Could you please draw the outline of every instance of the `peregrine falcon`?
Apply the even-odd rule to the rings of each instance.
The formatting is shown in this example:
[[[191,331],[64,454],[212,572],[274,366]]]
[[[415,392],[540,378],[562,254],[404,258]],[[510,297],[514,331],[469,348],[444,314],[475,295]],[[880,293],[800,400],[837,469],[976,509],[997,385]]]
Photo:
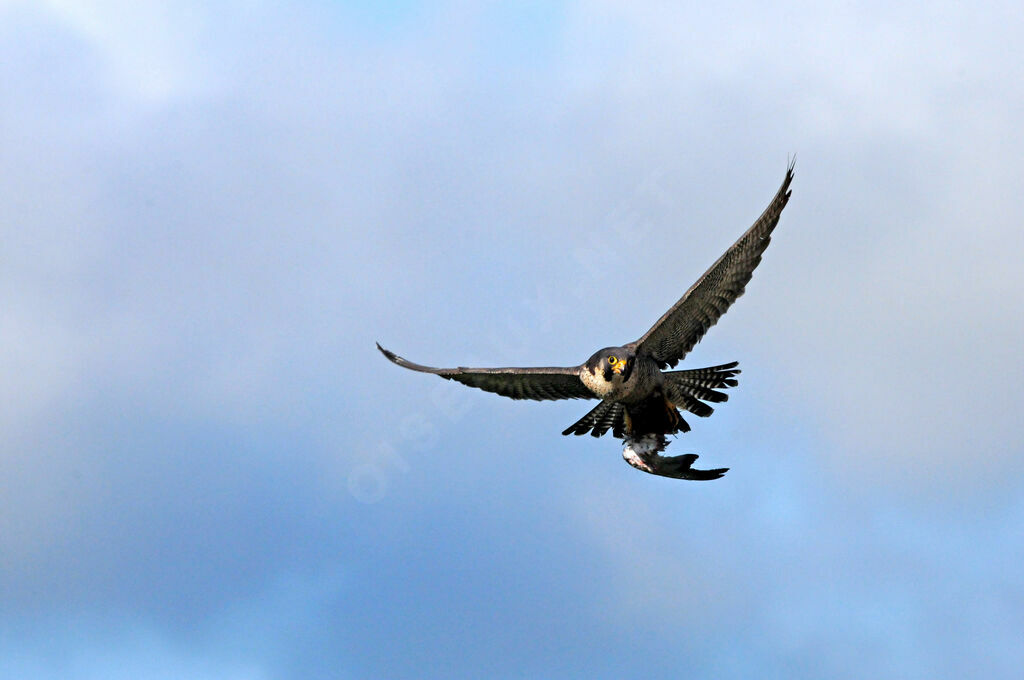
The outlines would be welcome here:
[[[705,470],[692,469],[696,454],[667,457],[659,455],[669,445],[665,436],[691,430],[679,412],[680,408],[699,417],[708,417],[714,409],[705,402],[722,403],[729,397],[719,390],[737,385],[738,361],[700,369],[670,371],[663,370],[677,365],[745,290],[789,199],[794,165],[790,163],[781,187],[760,217],[683,295],[641,338],[625,345],[600,349],[579,367],[480,368],[435,368],[411,362],[376,344],[378,348],[391,362],[408,369],[432,374],[514,399],[552,400],[563,399],[600,399],[599,404],[561,434],[602,436],[610,430],[614,437],[624,440],[623,458],[633,467],[649,473],[678,479],[707,480],[720,478],[729,468]]]

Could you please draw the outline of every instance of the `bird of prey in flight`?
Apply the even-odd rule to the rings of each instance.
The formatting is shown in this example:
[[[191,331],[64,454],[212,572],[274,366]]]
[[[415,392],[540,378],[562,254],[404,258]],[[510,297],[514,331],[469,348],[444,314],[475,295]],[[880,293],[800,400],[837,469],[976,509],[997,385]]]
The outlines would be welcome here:
[[[625,345],[600,349],[580,366],[564,367],[493,368],[436,368],[413,363],[378,345],[378,349],[391,361],[404,368],[432,374],[514,399],[552,400],[563,399],[600,399],[600,403],[562,433],[599,437],[611,430],[614,437],[624,439],[623,458],[633,467],[652,474],[681,479],[707,480],[720,478],[729,468],[706,470],[692,469],[697,454],[668,457],[659,455],[668,444],[666,435],[691,430],[679,412],[680,408],[702,418],[714,411],[706,402],[725,402],[728,396],[719,390],[737,385],[738,361],[705,368],[668,371],[684,358],[745,290],[789,199],[794,166],[791,161],[780,189],[758,219],[683,295],[642,337]]]

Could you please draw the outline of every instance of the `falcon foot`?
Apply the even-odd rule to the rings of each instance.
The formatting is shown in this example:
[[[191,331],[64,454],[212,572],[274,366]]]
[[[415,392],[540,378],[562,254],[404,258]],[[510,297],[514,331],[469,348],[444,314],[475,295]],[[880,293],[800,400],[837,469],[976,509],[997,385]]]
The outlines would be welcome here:
[[[698,457],[695,453],[672,457],[664,457],[657,454],[668,445],[663,435],[654,435],[648,434],[636,439],[627,436],[623,450],[623,457],[628,464],[640,470],[656,475],[679,479],[694,480],[711,480],[721,478],[729,468],[723,468],[708,470],[696,470],[691,467]]]

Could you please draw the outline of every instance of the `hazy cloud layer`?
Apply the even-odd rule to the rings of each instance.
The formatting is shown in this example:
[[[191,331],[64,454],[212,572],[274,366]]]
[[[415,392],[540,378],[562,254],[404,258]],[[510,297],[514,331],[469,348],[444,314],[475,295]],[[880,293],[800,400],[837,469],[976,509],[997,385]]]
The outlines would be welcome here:
[[[0,676],[45,678],[590,677],[1013,677],[1022,665],[1024,467],[1017,420],[1024,339],[1021,214],[1024,98],[1020,11],[1009,4],[915,8],[745,5],[687,8],[586,3],[503,5],[47,2],[0,2],[0,303],[0,593]],[[637,338],[760,212],[778,185],[789,153],[799,154],[793,199],[749,291],[691,355],[693,365],[739,359],[745,372],[730,402],[673,445],[733,471],[716,484],[682,484],[638,474],[622,464],[616,441],[559,437],[586,405],[513,403],[391,367],[374,350],[376,340],[417,361],[439,364],[577,364],[596,348]]]

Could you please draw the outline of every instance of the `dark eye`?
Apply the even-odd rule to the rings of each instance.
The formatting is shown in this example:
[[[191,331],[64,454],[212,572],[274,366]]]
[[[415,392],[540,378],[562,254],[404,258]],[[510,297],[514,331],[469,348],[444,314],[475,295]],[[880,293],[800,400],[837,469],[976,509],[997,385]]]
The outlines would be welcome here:
[[[613,356],[608,357],[608,362],[611,366],[616,364],[618,360],[616,356],[612,355]]]

